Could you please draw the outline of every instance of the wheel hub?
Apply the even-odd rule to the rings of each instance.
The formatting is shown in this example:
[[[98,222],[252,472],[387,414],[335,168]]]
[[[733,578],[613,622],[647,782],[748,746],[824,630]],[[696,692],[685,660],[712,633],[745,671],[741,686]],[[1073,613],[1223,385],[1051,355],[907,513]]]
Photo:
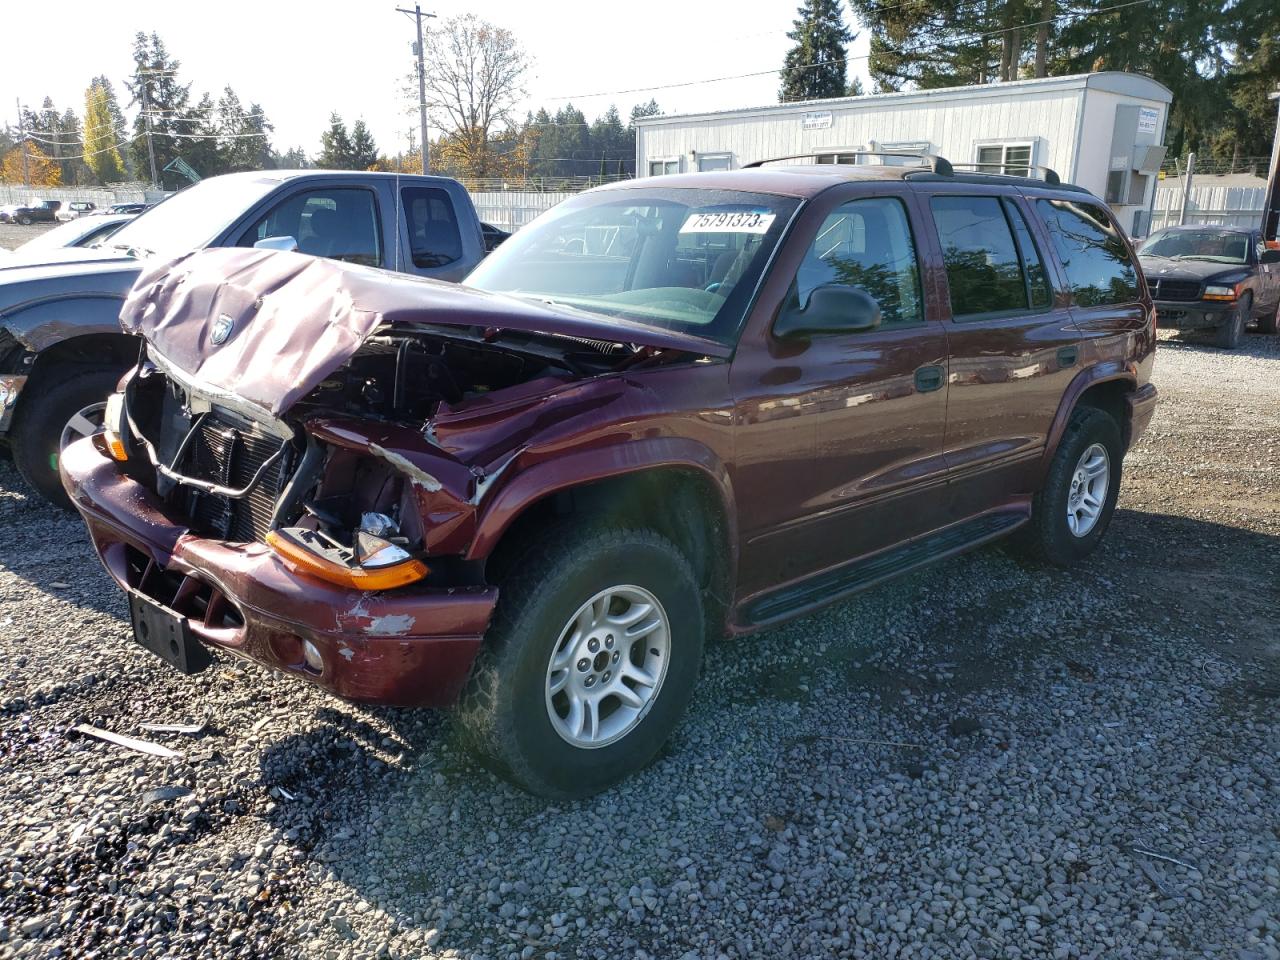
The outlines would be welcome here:
[[[665,611],[653,593],[635,585],[619,585],[600,592],[580,607],[563,628],[547,669],[545,698],[550,722],[560,737],[576,747],[598,749],[628,734],[648,712],[665,677],[670,641],[670,627]]]

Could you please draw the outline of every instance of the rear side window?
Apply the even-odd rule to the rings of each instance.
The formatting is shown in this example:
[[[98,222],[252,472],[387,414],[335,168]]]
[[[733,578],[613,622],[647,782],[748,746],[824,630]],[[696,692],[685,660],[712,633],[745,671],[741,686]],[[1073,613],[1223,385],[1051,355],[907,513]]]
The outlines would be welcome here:
[[[1095,204],[1062,200],[1038,200],[1037,206],[1051,237],[1076,303],[1082,306],[1090,306],[1134,302],[1139,296],[1137,273],[1124,241],[1104,210]]]
[[[402,190],[402,199],[410,240],[411,259],[415,267],[424,268],[441,267],[457,261],[462,255],[462,243],[453,205],[446,191],[438,188],[410,187]]]
[[[1043,260],[1020,210],[1006,198],[1003,202],[1006,213],[1013,228],[1018,246],[1027,288],[1027,301],[1032,309],[1046,309],[1051,305],[1052,295]]]
[[[1001,313],[1028,310],[1028,292],[1018,247],[1000,198],[987,196],[936,196],[931,199],[931,207],[942,249],[948,281],[953,318],[957,320]]]
[[[809,296],[816,287],[825,284],[842,284],[860,288],[874,298],[881,308],[883,327],[905,326],[924,322],[915,249],[905,210],[901,202],[894,198],[866,198],[845,203],[826,218],[797,273],[796,288],[801,306],[807,304]]]

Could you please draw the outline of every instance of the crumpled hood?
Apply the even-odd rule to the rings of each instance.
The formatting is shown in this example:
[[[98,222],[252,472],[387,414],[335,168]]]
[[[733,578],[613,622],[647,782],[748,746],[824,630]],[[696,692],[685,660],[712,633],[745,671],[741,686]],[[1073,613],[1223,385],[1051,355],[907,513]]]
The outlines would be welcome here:
[[[352,356],[376,329],[399,325],[436,325],[510,329],[678,349],[707,355],[727,356],[729,349],[713,341],[624,321],[596,318],[571,310],[445,283],[288,252],[253,249],[209,249],[151,268],[139,278],[120,313],[124,330],[144,336],[160,356],[209,394],[229,394],[278,417]]]

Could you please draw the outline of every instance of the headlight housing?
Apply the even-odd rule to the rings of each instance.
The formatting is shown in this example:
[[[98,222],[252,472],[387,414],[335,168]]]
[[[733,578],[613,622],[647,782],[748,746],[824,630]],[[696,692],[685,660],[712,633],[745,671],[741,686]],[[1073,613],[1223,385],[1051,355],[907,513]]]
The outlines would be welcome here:
[[[1224,285],[1206,285],[1204,292],[1204,300],[1227,301],[1234,301],[1237,297],[1237,287]]]

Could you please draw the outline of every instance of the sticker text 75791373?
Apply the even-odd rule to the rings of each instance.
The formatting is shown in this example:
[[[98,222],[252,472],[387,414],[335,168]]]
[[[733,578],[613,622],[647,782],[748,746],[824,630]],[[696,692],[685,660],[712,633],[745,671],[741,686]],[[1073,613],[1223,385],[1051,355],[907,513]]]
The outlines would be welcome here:
[[[695,213],[689,215],[680,228],[680,233],[734,233],[765,234],[775,219],[775,214],[763,211],[721,211],[717,212]]]

